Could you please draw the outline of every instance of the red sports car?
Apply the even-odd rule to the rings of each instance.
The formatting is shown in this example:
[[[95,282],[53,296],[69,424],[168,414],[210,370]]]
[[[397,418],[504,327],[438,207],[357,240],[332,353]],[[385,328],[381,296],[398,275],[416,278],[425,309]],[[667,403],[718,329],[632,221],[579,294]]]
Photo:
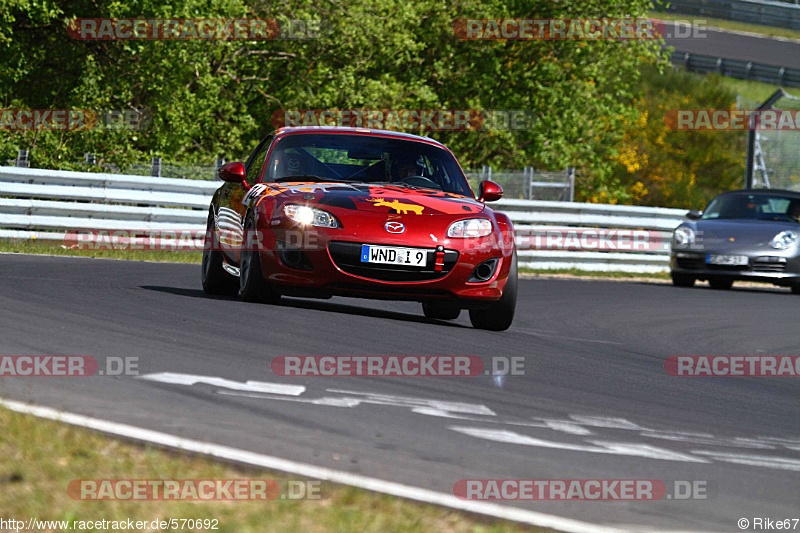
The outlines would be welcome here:
[[[225,182],[213,195],[208,217],[208,241],[203,255],[202,284],[207,294],[239,294],[247,301],[277,302],[281,295],[320,298],[336,296],[419,301],[427,318],[457,319],[462,309],[468,309],[473,327],[497,331],[509,328],[515,313],[517,285],[516,253],[512,224],[508,217],[483,205],[502,196],[501,186],[489,181],[481,182],[477,201],[455,157],[444,145],[428,138],[390,131],[326,127],[283,128],[261,142],[246,163],[234,162],[220,167],[219,176]]]

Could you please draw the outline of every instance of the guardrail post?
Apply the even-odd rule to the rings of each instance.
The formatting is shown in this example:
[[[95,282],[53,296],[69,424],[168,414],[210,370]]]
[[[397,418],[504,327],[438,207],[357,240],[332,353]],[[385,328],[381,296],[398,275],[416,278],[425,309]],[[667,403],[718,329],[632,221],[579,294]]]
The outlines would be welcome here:
[[[225,165],[225,159],[223,158],[219,158],[215,159],[214,167],[215,171],[221,167]]]
[[[152,167],[151,172],[151,176],[156,177],[161,177],[162,158],[158,157],[153,157],[151,163]]]
[[[532,186],[534,170],[533,167],[527,166],[523,168],[523,181],[524,179],[523,195],[524,199],[533,199],[533,184]]]
[[[575,180],[575,167],[568,167],[567,172],[569,183],[569,202],[574,202]]]
[[[16,163],[16,167],[25,167],[25,168],[29,167],[30,163],[29,159],[30,153],[28,149],[19,149]]]

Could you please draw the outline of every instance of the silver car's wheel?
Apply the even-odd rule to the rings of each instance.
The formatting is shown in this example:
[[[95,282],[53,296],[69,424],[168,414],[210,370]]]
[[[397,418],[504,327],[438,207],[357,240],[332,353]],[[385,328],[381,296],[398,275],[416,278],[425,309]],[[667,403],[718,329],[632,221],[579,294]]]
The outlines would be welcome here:
[[[733,280],[728,278],[710,278],[708,281],[711,288],[717,290],[727,290],[731,288],[733,284]]]
[[[695,285],[696,279],[695,277],[689,275],[674,273],[674,271],[671,275],[673,285],[680,287],[692,287]]]

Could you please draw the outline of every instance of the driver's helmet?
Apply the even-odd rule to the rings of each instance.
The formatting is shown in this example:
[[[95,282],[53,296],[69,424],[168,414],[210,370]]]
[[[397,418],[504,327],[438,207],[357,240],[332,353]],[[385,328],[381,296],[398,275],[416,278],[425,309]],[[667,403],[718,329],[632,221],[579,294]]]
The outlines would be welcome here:
[[[421,160],[421,157],[410,155],[404,155],[395,158],[392,163],[392,177],[395,181],[404,179],[410,176],[424,176],[424,165]]]

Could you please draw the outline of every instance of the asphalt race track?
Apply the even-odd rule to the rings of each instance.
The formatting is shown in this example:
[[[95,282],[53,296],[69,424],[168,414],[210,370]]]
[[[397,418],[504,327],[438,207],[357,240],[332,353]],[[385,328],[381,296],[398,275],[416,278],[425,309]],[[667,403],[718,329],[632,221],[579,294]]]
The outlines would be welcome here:
[[[697,19],[698,30],[693,36],[687,26],[677,26],[671,23],[666,23],[665,38],[666,45],[675,47],[675,51],[692,53],[711,56],[790,68],[800,68],[800,41],[773,38],[769,37],[706,28],[702,26],[702,19]],[[687,21],[692,20],[692,16],[686,16]]]
[[[140,375],[167,373],[305,386],[301,395],[253,391],[214,383],[168,383],[140,377],[0,377],[0,396],[176,435],[452,494],[455,481],[474,478],[595,479],[660,479],[671,489],[675,480],[706,483],[707,499],[622,502],[511,502],[503,504],[630,530],[736,531],[741,517],[797,518],[800,507],[800,381],[796,378],[690,378],[669,376],[662,365],[669,355],[798,355],[800,297],[774,288],[713,291],[704,285],[684,290],[665,284],[567,280],[522,280],[516,322],[507,333],[472,330],[465,312],[453,323],[425,320],[418,304],[339,299],[324,301],[286,299],[278,306],[243,303],[237,299],[206,297],[200,289],[200,266],[20,255],[0,255],[0,355],[76,355],[138,357]],[[509,376],[501,383],[488,376],[465,378],[284,378],[271,372],[270,360],[277,355],[480,355],[488,365],[491,357],[524,357],[525,376]]]

